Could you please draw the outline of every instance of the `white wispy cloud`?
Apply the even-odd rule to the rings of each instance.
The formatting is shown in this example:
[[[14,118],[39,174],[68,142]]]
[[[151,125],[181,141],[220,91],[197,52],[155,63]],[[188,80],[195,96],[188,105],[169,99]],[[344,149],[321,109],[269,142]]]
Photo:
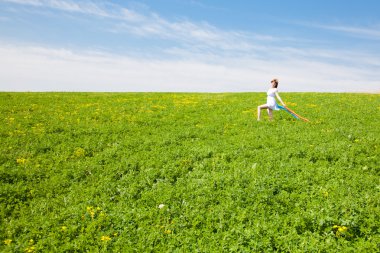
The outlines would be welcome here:
[[[84,91],[88,90],[99,91],[208,91],[233,90],[230,86],[239,85],[247,76],[240,73],[245,72],[239,69],[227,69],[223,66],[207,64],[201,62],[174,60],[149,60],[138,58],[124,57],[95,52],[78,53],[63,49],[32,47],[1,46],[0,51],[0,64],[5,74],[0,76],[0,90],[7,90],[7,86],[13,90],[53,90]]]
[[[29,5],[37,6],[41,6],[42,4],[40,0],[1,0],[1,2],[5,2],[18,4]]]
[[[170,21],[153,12],[141,13],[135,10],[110,3],[104,2],[80,1],[59,0],[2,0],[3,2],[40,7],[57,9],[62,11],[73,12],[102,17],[106,17],[117,21],[109,30],[116,33],[129,33],[137,36],[146,37],[150,37],[176,41],[178,43],[185,43],[188,45],[202,45],[203,47],[216,48],[223,50],[234,50],[245,51],[254,49],[254,41],[273,41],[277,38],[268,35],[256,34],[240,31],[227,31],[220,29],[205,22],[196,23],[186,20],[180,20]]]
[[[323,24],[319,23],[301,22],[292,22],[295,24],[312,28],[315,28],[327,30],[334,31],[354,37],[358,37],[375,40],[380,40],[380,25],[365,26],[343,25]]]
[[[8,45],[0,44],[0,67],[3,73],[0,77],[0,90],[27,91],[190,91],[211,92],[234,91],[265,91],[274,72],[281,80],[281,89],[285,91],[300,91],[379,92],[379,75],[375,72],[369,70],[318,62],[313,62],[297,59],[290,61],[243,59],[224,59],[214,63],[208,63],[201,60],[170,60],[166,59],[156,60],[108,54],[101,52],[76,52],[65,49]]]
[[[11,20],[8,18],[10,17],[1,16],[0,17],[0,21],[3,22]]]
[[[380,27],[375,28],[371,28],[348,26],[320,26],[320,27],[325,29],[337,31],[342,32],[355,36],[365,36],[366,38],[377,39],[375,40],[380,40]]]
[[[88,1],[82,2],[84,1],[75,1],[55,0],[1,0],[0,2],[4,2],[23,5],[27,5],[37,7],[42,7],[55,9],[64,11],[75,12],[86,14],[101,16],[110,16],[110,14],[100,5],[94,2]]]

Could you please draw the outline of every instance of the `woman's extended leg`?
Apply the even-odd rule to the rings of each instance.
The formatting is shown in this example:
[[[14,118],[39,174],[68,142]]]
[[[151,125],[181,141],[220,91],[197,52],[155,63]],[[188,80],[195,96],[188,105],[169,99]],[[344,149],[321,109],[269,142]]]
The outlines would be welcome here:
[[[259,121],[261,117],[261,110],[264,109],[269,109],[267,105],[265,104],[258,106],[257,119]]]

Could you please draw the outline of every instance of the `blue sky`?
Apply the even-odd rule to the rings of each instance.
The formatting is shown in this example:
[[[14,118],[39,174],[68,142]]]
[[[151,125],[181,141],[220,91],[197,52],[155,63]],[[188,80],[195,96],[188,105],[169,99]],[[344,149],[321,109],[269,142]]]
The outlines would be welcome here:
[[[213,0],[145,0],[141,1],[63,0],[0,0],[0,91],[175,91],[218,92],[265,91],[274,76],[280,80],[280,91],[355,92],[380,92],[380,1],[372,0],[353,1],[335,0],[304,1],[298,0],[237,0],[233,1]]]

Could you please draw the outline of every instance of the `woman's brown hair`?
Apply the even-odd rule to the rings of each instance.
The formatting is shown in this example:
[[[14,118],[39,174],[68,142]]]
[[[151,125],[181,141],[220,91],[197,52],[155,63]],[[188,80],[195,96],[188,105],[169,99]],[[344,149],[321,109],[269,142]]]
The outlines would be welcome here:
[[[278,79],[274,79],[270,82],[275,84],[272,84],[273,88],[277,88],[278,86],[278,82],[279,84]]]

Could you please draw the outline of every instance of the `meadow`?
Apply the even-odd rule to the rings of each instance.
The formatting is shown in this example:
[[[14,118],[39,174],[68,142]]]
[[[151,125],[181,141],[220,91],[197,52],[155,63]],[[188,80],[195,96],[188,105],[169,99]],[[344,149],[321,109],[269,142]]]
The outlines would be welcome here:
[[[0,133],[0,252],[301,252],[380,252],[380,94],[282,93],[281,97],[288,106],[312,122],[308,123],[296,120],[284,112],[274,112],[274,121],[269,121],[265,110],[261,122],[256,122],[256,106],[266,102],[266,93],[223,93],[219,94],[189,93],[9,93],[1,92],[0,97],[1,124]]]

